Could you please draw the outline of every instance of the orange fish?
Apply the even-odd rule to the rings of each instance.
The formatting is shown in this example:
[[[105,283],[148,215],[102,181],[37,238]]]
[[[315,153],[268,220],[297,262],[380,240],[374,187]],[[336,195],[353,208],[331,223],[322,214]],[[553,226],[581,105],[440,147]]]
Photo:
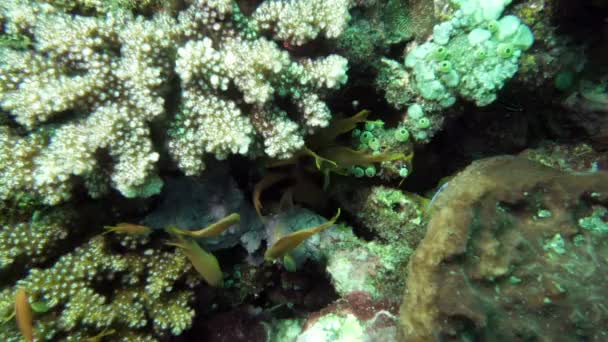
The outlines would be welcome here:
[[[20,288],[16,290],[15,299],[15,316],[17,325],[24,339],[28,342],[33,342],[34,338],[33,327],[33,316],[32,311],[30,305],[28,301],[27,294],[24,288]]]
[[[233,213],[202,229],[194,231],[180,229],[175,227],[170,226],[166,229],[170,232],[168,233],[183,235],[198,238],[216,237],[233,225],[238,223],[240,220],[240,215],[237,213]]]
[[[296,248],[308,238],[315,234],[320,232],[325,229],[330,227],[335,224],[340,215],[341,210],[339,208],[336,215],[327,222],[313,227],[296,231],[281,237],[270,246],[266,251],[264,256],[265,260],[271,261],[283,257]]]
[[[253,194],[253,201],[254,207],[259,217],[263,218],[262,211],[263,206],[260,198],[263,191],[275,184],[289,177],[288,175],[280,173],[267,173],[259,182],[255,184]]]
[[[141,235],[146,235],[151,232],[151,228],[146,226],[128,223],[119,223],[115,226],[105,226],[106,231],[104,234],[112,233],[134,235],[134,236]]]

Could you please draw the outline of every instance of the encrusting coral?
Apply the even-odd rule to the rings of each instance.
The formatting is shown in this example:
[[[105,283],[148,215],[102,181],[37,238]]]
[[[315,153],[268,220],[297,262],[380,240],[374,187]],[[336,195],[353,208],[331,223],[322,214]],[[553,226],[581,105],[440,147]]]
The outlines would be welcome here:
[[[159,152],[155,146],[164,142],[151,133],[152,123],[168,131],[168,151],[187,175],[199,174],[205,167],[203,157],[209,153],[221,159],[233,154],[287,158],[303,146],[305,136],[328,124],[332,114],[322,98],[346,81],[347,60],[337,55],[315,58],[294,58],[276,42],[261,36],[266,31],[285,43],[301,44],[316,38],[320,33],[331,39],[341,32],[349,18],[348,9],[353,5],[347,0],[336,0],[330,3],[316,0],[288,1],[268,1],[248,17],[230,0],[193,0],[175,17],[161,11],[148,19],[119,8],[110,11],[103,17],[85,16],[64,12],[50,4],[27,1],[8,0],[0,3],[0,22],[4,27],[3,35],[28,38],[31,44],[22,49],[0,46],[0,107],[11,120],[3,120],[0,129],[0,198],[6,199],[16,192],[28,192],[39,195],[45,203],[56,204],[69,198],[76,180],[80,179],[91,195],[99,197],[111,186],[127,197],[145,197],[159,192],[163,183],[156,171]],[[167,110],[166,96],[175,96],[174,76],[179,76],[181,87],[176,115]],[[289,114],[278,106],[286,100],[290,103]]]
[[[433,205],[427,233],[409,261],[407,288],[401,312],[401,320],[405,341],[425,341],[434,339],[457,340],[462,339],[504,341],[541,339],[554,340],[566,339],[605,340],[607,320],[604,279],[608,270],[606,259],[606,207],[608,203],[608,174],[602,172],[572,175],[519,157],[503,156],[476,161],[452,179]]]

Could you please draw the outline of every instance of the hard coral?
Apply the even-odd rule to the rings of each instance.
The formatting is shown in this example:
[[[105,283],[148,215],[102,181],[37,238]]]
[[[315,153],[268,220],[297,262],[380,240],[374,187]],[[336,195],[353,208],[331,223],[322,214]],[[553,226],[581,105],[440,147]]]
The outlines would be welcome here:
[[[476,162],[455,177],[435,202],[426,236],[410,260],[408,284],[401,312],[401,321],[406,341],[425,341],[440,339],[445,341],[470,340],[512,341],[523,340],[605,340],[608,335],[608,315],[603,308],[607,305],[604,280],[608,272],[607,249],[608,236],[601,228],[597,217],[608,204],[608,173],[577,175],[564,173],[522,158],[496,157]]]
[[[54,340],[61,337],[68,341],[80,341],[94,335],[112,330],[117,341],[138,340],[154,341],[158,337],[169,334],[178,335],[190,326],[195,312],[189,305],[194,296],[190,289],[173,289],[178,280],[184,280],[191,285],[196,284],[196,280],[184,279],[191,268],[190,264],[181,253],[173,253],[149,249],[145,252],[133,250],[129,247],[119,253],[112,245],[112,239],[97,235],[73,251],[62,256],[49,268],[31,268],[28,275],[13,286],[0,283],[0,313],[4,319],[12,309],[15,290],[26,289],[30,303],[38,303],[38,307],[45,307],[43,311],[36,314],[33,327],[36,336],[41,340]],[[4,341],[17,341],[20,335],[13,322],[5,323],[0,333],[0,339]],[[144,241],[132,242],[140,248]]]
[[[33,37],[26,49],[4,44],[0,48],[0,108],[3,112],[0,128],[0,199],[9,198],[16,190],[38,195],[43,202],[56,204],[69,198],[79,179],[93,197],[100,197],[111,186],[127,197],[146,197],[159,192],[162,185],[156,169],[160,154],[155,147],[168,145],[168,152],[187,175],[198,175],[205,169],[204,156],[210,154],[221,160],[232,154],[245,154],[254,158],[264,154],[285,159],[302,147],[305,136],[327,125],[332,115],[323,97],[346,81],[347,60],[337,55],[316,58],[294,58],[277,42],[264,37],[265,32],[274,32],[276,39],[301,44],[322,35],[332,38],[339,35],[348,19],[349,0],[335,0],[330,4],[341,10],[331,10],[326,2],[316,0],[270,1],[248,17],[230,0],[192,0],[175,16],[160,12],[148,19],[118,6],[102,17],[89,16],[85,8],[98,8],[96,1],[78,1],[91,6],[63,8],[35,1],[8,0],[0,3],[0,21],[3,25],[2,37]],[[153,135],[150,129],[153,124],[169,134]],[[169,107],[164,99],[171,94],[178,100]],[[179,75],[181,89],[172,81]],[[288,17],[278,16],[284,10]],[[280,105],[291,111],[289,115]]]

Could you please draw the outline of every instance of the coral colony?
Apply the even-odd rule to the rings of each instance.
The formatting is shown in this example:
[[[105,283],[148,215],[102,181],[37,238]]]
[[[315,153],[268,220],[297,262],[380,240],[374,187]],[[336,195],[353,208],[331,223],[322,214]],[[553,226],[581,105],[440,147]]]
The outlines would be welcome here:
[[[112,341],[349,342],[384,341],[608,341],[608,301],[604,284],[608,271],[608,81],[602,32],[608,32],[606,1],[526,0],[4,0],[0,2],[0,341]]]

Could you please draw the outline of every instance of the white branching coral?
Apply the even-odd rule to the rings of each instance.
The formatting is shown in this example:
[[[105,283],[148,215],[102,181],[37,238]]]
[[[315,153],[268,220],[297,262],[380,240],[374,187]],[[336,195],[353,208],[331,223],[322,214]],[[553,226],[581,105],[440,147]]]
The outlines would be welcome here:
[[[279,49],[276,44],[263,38],[247,40],[231,37],[220,41],[218,50],[214,48],[212,40],[208,38],[198,41],[191,41],[178,50],[176,70],[182,81],[184,107],[175,120],[169,148],[182,167],[189,174],[198,173],[203,166],[201,159],[203,148],[190,143],[194,139],[204,143],[206,153],[214,153],[220,160],[228,154],[247,153],[254,129],[263,138],[266,154],[271,157],[286,158],[303,146],[304,134],[328,125],[331,118],[330,110],[319,95],[325,90],[337,87],[346,81],[347,61],[338,55],[314,60],[306,59],[298,63],[291,60],[287,52]],[[241,98],[231,98],[228,92],[229,86],[234,86],[240,93],[245,104],[250,106],[250,112],[256,114],[256,121],[265,121],[268,125],[252,125],[248,118],[242,117],[237,103]],[[300,120],[296,123],[284,112],[277,109],[273,104],[274,97],[289,97],[299,113]],[[223,99],[213,95],[222,90]],[[203,127],[217,127],[212,132]]]
[[[330,39],[340,34],[349,18],[350,1],[340,0],[325,1],[311,0],[264,2],[249,18],[242,14],[236,4],[229,0],[191,0],[188,7],[174,17],[159,13],[148,19],[117,8],[100,17],[68,14],[51,5],[30,0],[7,0],[0,3],[0,24],[4,25],[4,34],[31,38],[31,44],[23,50],[0,46],[0,108],[8,119],[0,120],[0,200],[17,191],[36,193],[46,203],[55,204],[69,198],[78,179],[94,196],[100,196],[106,182],[127,197],[143,197],[159,191],[163,183],[157,175],[158,147],[165,145],[178,166],[189,176],[204,171],[204,156],[210,154],[221,159],[233,154],[260,156],[255,147],[263,146],[263,152],[270,157],[287,158],[303,146],[304,137],[329,123],[332,115],[323,98],[346,81],[347,60],[335,55],[313,59],[295,58],[277,42],[262,37],[262,32],[272,32],[277,40],[292,44],[301,44],[322,35]],[[152,134],[152,123],[159,130],[168,129],[168,134]],[[169,96],[178,100],[175,106],[164,103]],[[175,75],[181,84],[180,91],[173,87]],[[286,15],[277,15],[276,6],[282,7]]]
[[[270,0],[262,3],[253,15],[254,22],[260,29],[273,31],[276,38],[290,43],[294,45],[301,45],[314,38],[322,32],[326,38],[337,38],[345,28],[350,18],[348,11],[353,1],[347,0],[312,0],[308,1],[286,0]]]

